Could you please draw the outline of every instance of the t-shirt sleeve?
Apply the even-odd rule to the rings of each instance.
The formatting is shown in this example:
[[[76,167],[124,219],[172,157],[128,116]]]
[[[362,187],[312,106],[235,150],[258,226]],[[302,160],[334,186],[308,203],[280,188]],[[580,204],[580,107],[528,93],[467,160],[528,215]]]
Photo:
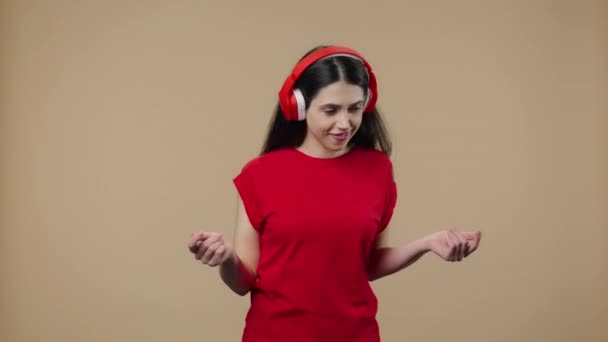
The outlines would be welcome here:
[[[380,224],[380,231],[383,231],[388,225],[393,215],[393,212],[396,204],[397,198],[397,188],[396,183],[394,177],[392,164],[389,162],[388,172],[386,178],[386,194],[385,205],[382,218]]]
[[[259,183],[259,173],[256,160],[252,160],[245,165],[237,176],[233,178],[233,182],[243,202],[244,207],[250,222],[254,229],[259,232],[261,231],[263,218],[262,209],[260,200],[261,196],[261,191]]]

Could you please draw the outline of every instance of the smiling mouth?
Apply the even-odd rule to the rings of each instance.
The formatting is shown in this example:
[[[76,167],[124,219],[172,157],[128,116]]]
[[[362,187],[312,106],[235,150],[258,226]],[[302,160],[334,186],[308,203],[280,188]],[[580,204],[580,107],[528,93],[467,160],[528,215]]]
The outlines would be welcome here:
[[[348,133],[344,132],[346,133],[342,133],[336,134],[330,133],[330,135],[334,137],[334,139],[338,140],[339,141],[343,141],[347,139],[349,135],[349,133]]]

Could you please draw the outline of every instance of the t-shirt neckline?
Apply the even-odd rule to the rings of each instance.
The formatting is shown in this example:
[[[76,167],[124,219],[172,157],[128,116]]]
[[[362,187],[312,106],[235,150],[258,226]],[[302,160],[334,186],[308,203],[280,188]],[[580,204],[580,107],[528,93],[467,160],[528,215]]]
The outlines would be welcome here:
[[[306,159],[313,161],[324,162],[328,162],[341,160],[352,154],[357,148],[357,146],[353,146],[350,150],[338,156],[334,157],[328,157],[326,158],[313,156],[305,153],[301,151],[296,147],[293,147],[292,150],[297,154]]]

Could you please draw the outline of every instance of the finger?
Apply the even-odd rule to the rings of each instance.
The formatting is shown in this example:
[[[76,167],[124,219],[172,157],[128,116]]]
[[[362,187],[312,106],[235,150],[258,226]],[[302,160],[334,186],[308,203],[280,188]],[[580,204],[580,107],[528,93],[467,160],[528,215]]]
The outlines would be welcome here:
[[[454,262],[461,261],[461,256],[463,248],[458,232],[453,230],[452,233],[455,240],[456,245],[455,249]]]
[[[199,241],[195,241],[193,246],[189,246],[189,249],[191,253],[196,254],[198,251],[203,241],[197,240]]]
[[[453,239],[452,234],[448,229],[445,234],[446,241],[448,248],[448,256],[446,259],[446,261],[452,261],[454,258],[454,254],[455,248],[454,237]]]
[[[456,241],[456,252],[454,257],[454,261],[460,261],[462,260],[462,256],[464,252],[464,241],[465,241],[462,237],[460,232],[455,230],[452,230],[452,235],[453,237]]]
[[[471,232],[464,232],[462,233],[466,240],[470,242],[472,241],[477,242],[481,239],[481,232],[479,231],[475,231]]]
[[[188,244],[188,249],[189,247],[190,251],[194,253],[196,248],[196,243],[199,241],[204,241],[208,236],[205,232],[201,231],[200,232],[196,232],[191,235],[191,238]]]
[[[476,247],[476,244],[474,240],[468,240],[467,238],[466,245],[466,252],[465,257],[467,257],[472,253],[473,253]]]
[[[456,234],[453,230],[449,230],[448,233],[450,237],[450,241],[452,245],[452,255],[450,261],[454,262],[458,260],[458,255],[460,255],[460,243]]]
[[[211,266],[218,266],[221,262],[224,257],[224,255],[226,251],[225,245],[220,245],[215,252],[214,256],[209,260],[208,265]]]
[[[467,246],[466,240],[462,234],[461,232],[457,232],[456,235],[459,241],[459,248],[460,252],[458,255],[458,261],[462,261],[465,256],[465,255],[467,252],[468,247]]]
[[[465,237],[467,238],[468,252],[469,255],[473,253],[478,247],[480,242],[481,236],[481,232],[479,231],[475,231],[477,232],[469,232],[465,233]]]
[[[208,247],[215,243],[215,242],[220,240],[223,241],[223,235],[218,233],[212,233],[201,243],[206,247]]]
[[[200,260],[202,257],[206,252],[208,247],[205,246],[201,243],[198,247],[197,251],[194,254],[194,256],[196,260]]]
[[[189,242],[188,244],[188,248],[191,253],[196,253],[196,252],[198,248],[197,242],[191,243],[193,242]]]
[[[202,256],[201,261],[202,263],[207,264],[208,264],[210,260],[214,257],[217,252],[218,248],[223,245],[223,241],[218,240],[210,246],[207,249],[206,253]]]
[[[220,236],[216,235],[212,235],[200,243],[198,250],[195,257],[199,261],[204,255],[207,252],[208,248],[220,238]]]
[[[189,240],[187,245],[191,252],[193,252],[193,250],[195,247],[196,241],[198,240],[198,236],[201,234],[199,232],[195,232],[191,234],[191,238]]]

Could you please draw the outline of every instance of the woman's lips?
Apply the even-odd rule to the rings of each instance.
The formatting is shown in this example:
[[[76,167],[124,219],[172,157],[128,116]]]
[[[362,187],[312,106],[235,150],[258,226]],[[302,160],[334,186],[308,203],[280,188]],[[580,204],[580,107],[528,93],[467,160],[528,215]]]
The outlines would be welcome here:
[[[330,133],[331,136],[335,138],[334,139],[340,142],[341,142],[347,139],[349,135],[349,134],[345,132],[343,133],[337,133],[339,134]]]

